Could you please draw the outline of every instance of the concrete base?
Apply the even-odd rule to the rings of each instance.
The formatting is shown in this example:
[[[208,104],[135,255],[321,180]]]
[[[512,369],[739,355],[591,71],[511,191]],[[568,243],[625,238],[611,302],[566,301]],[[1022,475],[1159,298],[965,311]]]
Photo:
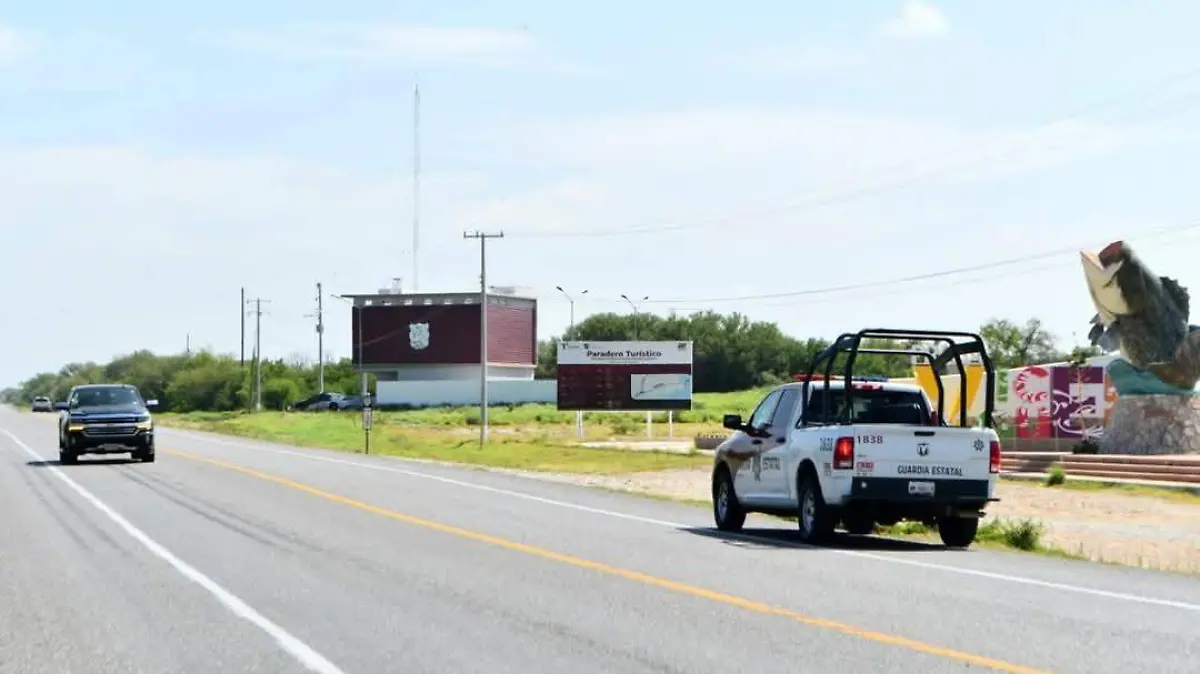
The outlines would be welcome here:
[[[1200,397],[1181,395],[1124,395],[1115,401],[1111,416],[1098,443],[1100,454],[1168,455],[1200,453]]]

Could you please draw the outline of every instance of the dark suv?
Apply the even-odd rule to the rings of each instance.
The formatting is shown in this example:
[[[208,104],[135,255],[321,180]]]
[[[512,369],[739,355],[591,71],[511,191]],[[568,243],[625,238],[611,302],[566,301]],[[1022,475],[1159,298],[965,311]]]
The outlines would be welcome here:
[[[136,387],[124,384],[92,384],[72,387],[66,402],[55,403],[55,407],[61,411],[59,422],[60,464],[73,464],[81,454],[130,453],[132,458],[145,462],[155,461],[154,426],[149,409],[157,406],[157,400],[144,401]]]

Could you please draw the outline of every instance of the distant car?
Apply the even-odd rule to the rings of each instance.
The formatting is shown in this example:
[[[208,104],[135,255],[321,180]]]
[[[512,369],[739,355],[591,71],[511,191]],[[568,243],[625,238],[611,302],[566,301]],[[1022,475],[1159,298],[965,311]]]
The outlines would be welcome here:
[[[157,406],[157,400],[145,401],[136,387],[124,384],[92,384],[73,387],[66,401],[55,405],[62,412],[58,423],[60,458],[60,464],[74,464],[81,454],[129,453],[133,459],[148,462],[155,462],[154,424],[149,410]]]
[[[33,399],[31,408],[33,412],[52,412],[54,408],[51,399],[48,397],[42,396],[38,396]]]
[[[358,398],[338,393],[324,392],[294,403],[287,408],[292,411],[351,410],[362,408],[361,402]]]

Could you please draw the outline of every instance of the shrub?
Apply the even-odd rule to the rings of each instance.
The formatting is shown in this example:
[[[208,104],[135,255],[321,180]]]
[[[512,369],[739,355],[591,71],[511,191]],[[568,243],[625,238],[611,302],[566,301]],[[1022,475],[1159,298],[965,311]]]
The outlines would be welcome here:
[[[980,527],[977,539],[998,542],[1006,546],[1025,551],[1032,551],[1041,548],[1041,538],[1044,532],[1044,526],[1036,520],[1026,519],[1016,522],[997,519],[987,523]]]
[[[1062,467],[1058,465],[1053,465],[1049,471],[1045,479],[1045,484],[1048,486],[1056,486],[1065,483],[1066,479],[1066,474]]]

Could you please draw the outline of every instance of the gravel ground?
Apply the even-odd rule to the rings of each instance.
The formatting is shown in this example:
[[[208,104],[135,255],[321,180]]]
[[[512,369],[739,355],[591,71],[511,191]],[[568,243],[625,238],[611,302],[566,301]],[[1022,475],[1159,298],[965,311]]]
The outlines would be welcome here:
[[[1102,490],[1086,491],[1002,482],[998,489],[1001,500],[988,508],[992,517],[1020,519],[1035,518],[1045,525],[1044,544],[1097,561],[1111,562],[1156,569],[1200,573],[1200,507],[1154,497]],[[532,473],[528,475],[552,480],[685,500],[709,501],[709,470],[693,469],[610,476]]]

